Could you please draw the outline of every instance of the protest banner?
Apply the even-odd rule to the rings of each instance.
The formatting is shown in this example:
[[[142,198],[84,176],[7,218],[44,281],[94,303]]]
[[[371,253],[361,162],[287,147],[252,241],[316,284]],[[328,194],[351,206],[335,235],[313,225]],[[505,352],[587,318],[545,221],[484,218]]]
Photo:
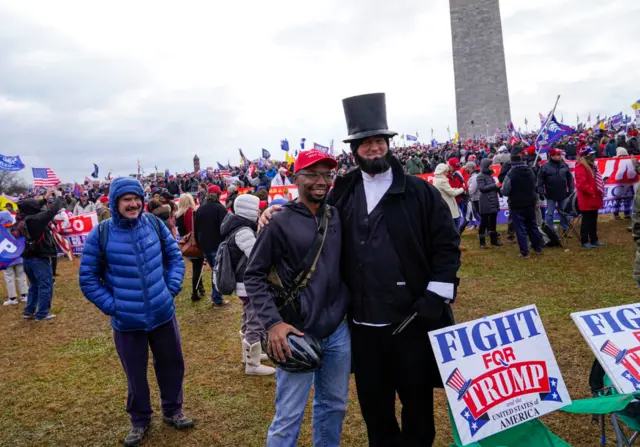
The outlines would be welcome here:
[[[71,247],[74,255],[81,255],[85,244],[86,238],[91,230],[98,224],[97,215],[94,211],[91,213],[83,214],[76,216],[69,217],[67,222],[55,221],[57,231],[63,238],[67,240]]]
[[[456,427],[462,442],[466,445],[556,410],[572,403],[535,305],[530,305],[513,310],[429,332],[430,339]]]
[[[571,317],[618,392],[626,394],[640,390],[640,303],[572,313]]]

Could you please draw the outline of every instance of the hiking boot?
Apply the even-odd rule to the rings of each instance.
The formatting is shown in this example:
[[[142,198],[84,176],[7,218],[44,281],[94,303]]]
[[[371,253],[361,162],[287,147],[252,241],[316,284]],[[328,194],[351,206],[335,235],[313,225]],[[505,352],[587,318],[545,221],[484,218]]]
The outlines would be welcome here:
[[[178,429],[185,429],[194,427],[194,422],[192,419],[188,418],[181,412],[171,417],[163,416],[163,420],[165,423]]]
[[[36,321],[46,321],[54,319],[57,316],[53,314],[49,314],[42,318],[35,318]]]
[[[220,303],[213,303],[213,307],[224,307],[230,304],[230,301],[226,300],[224,300]]]
[[[491,245],[495,247],[499,247],[503,245],[499,240],[498,237],[498,233],[496,232],[491,232],[489,233]]]
[[[139,446],[147,432],[148,426],[144,427],[132,427],[124,440],[124,447],[135,447]]]
[[[19,304],[19,302],[17,298],[10,298],[3,302],[3,306],[15,305]]]

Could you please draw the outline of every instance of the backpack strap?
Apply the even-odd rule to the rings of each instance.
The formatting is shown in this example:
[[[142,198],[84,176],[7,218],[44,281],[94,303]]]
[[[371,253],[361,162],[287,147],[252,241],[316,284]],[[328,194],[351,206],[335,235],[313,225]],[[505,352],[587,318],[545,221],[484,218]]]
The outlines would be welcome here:
[[[106,250],[108,242],[109,237],[109,233],[111,222],[111,217],[99,223],[98,228],[98,234],[100,253],[100,263],[102,267],[103,271],[107,271],[109,267],[107,262],[106,255]]]
[[[164,254],[165,242],[163,236],[162,238],[162,233],[160,225],[161,223],[158,217],[151,213],[145,213],[145,217],[146,216],[148,220],[154,228],[159,238],[161,245],[161,249],[164,256]]]

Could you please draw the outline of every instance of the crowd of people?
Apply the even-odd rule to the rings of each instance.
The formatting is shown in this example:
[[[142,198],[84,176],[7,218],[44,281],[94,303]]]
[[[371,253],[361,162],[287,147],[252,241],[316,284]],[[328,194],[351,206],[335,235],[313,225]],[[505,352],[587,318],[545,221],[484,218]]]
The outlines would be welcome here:
[[[236,295],[242,303],[242,321],[238,333],[246,375],[276,375],[275,415],[267,434],[267,446],[295,446],[310,390],[314,385],[313,436],[315,445],[339,446],[348,397],[349,376],[353,370],[360,406],[371,446],[430,445],[434,441],[433,388],[443,386],[426,332],[453,324],[452,304],[457,296],[461,233],[476,227],[480,248],[503,246],[497,226],[501,195],[507,197],[509,212],[507,239],[518,243],[522,259],[542,252],[545,243],[540,227],[555,228],[554,210],[563,210],[574,195],[582,216],[581,243],[585,249],[605,245],[598,239],[597,220],[604,196],[604,180],[595,163],[597,157],[638,155],[638,132],[633,126],[618,135],[588,131],[559,141],[544,162],[531,148],[531,135],[486,141],[474,140],[431,146],[390,148],[395,133],[387,128],[384,93],[343,99],[351,152],[334,157],[315,149],[300,152],[294,163],[270,162],[174,176],[120,177],[108,183],[89,182],[81,188],[59,188],[19,201],[16,218],[8,211],[0,211],[0,221],[17,237],[27,238],[24,254],[4,271],[9,294],[6,305],[27,301],[22,318],[39,321],[49,320],[58,244],[54,221],[96,211],[99,223],[87,237],[78,275],[83,295],[111,319],[115,345],[128,381],[127,411],[132,424],[124,445],[139,446],[147,432],[152,416],[147,371],[149,346],[152,352],[162,403],[163,422],[180,430],[195,425],[182,411],[185,369],[174,299],[182,291],[186,259],[192,266],[191,300],[197,301],[207,294],[202,278],[206,263],[213,271],[210,299],[214,309],[230,305],[224,295]],[[297,186],[298,201],[267,200],[270,187]],[[569,216],[561,212],[559,223],[563,232],[569,228]],[[401,425],[396,418],[395,394],[402,402]],[[577,159],[574,179],[564,159]],[[433,174],[432,185],[417,175]],[[364,117],[357,112],[365,106],[371,112]]]

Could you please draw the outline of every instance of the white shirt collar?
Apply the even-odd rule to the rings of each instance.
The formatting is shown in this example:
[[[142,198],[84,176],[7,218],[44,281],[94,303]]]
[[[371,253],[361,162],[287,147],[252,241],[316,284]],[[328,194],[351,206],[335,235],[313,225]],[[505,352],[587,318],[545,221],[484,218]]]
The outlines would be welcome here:
[[[390,167],[388,170],[382,173],[373,176],[363,171],[361,171],[364,182],[368,182],[383,183],[393,179],[392,170]]]

